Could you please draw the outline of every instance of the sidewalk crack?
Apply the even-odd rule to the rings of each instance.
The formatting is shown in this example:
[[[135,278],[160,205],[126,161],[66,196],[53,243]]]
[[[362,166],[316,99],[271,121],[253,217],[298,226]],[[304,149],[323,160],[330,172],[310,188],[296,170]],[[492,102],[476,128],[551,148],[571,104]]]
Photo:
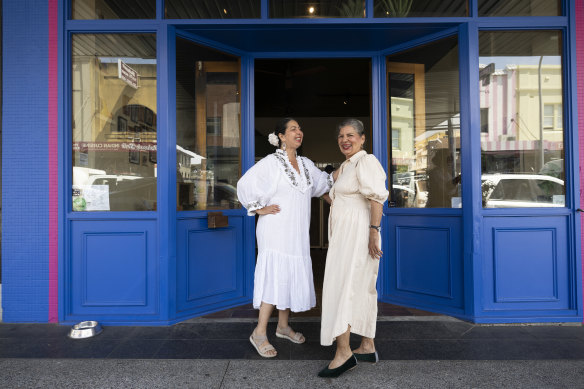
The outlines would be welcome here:
[[[473,325],[472,326],[461,334],[460,338],[462,338],[476,327],[477,326]]]
[[[219,388],[223,388],[223,383],[225,379],[227,372],[230,366],[230,361],[229,359],[225,369],[221,382],[219,386]]]

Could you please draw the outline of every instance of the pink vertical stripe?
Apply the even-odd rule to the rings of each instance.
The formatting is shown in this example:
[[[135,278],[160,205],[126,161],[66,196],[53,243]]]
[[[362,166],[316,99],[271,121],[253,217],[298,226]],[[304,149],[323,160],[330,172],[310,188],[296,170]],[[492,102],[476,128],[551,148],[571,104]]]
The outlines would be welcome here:
[[[58,0],[48,0],[48,175],[49,197],[49,299],[48,322],[58,322]]]
[[[580,186],[582,187],[584,180],[582,169],[584,165],[584,2],[577,1],[575,6],[576,32],[576,57],[577,67],[576,71],[577,77],[578,124],[579,134],[578,133],[579,143],[579,164]],[[583,261],[582,266],[582,277],[584,281],[584,244],[581,249]],[[584,203],[584,197],[582,189],[580,189],[580,208]],[[581,244],[584,240],[584,227],[581,230]],[[584,215],[581,214],[581,224],[584,225]]]

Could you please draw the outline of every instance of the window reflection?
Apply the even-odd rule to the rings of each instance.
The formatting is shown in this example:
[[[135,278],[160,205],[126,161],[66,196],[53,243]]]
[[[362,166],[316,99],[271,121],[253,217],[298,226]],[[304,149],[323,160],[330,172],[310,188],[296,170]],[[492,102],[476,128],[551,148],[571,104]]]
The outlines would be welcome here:
[[[518,31],[480,32],[479,39],[480,66],[479,73],[479,82],[481,112],[487,112],[486,131],[481,131],[481,153],[483,181],[483,205],[488,208],[499,207],[520,207],[563,206],[565,202],[564,175],[562,58],[561,50],[561,33],[556,31]]]
[[[561,16],[561,0],[478,0],[478,10],[479,16]]]
[[[240,157],[240,63],[238,58],[205,48],[183,39],[178,38],[177,43],[177,143],[176,147],[177,197],[177,210],[227,209],[240,207],[236,193],[236,184],[241,174]]]
[[[269,5],[270,18],[321,18],[325,17],[329,18],[333,17],[348,18],[365,18],[365,0],[318,0],[314,1],[282,0],[270,0]]]
[[[172,19],[230,19],[261,18],[261,0],[249,0],[245,1],[235,0],[165,0],[165,5],[166,17]]]
[[[72,0],[72,19],[154,19],[156,16],[156,0]]]
[[[458,72],[458,46],[456,38],[447,38],[410,51],[393,55],[387,58],[389,107],[390,116],[389,123],[391,186],[390,200],[395,207],[435,208],[440,207],[461,207],[460,164],[460,128]]]
[[[389,17],[393,18],[398,17],[459,17],[468,15],[468,0],[374,0],[374,17]]]
[[[96,35],[73,35],[72,54],[72,73],[73,203],[73,211],[139,211],[156,209],[157,134],[156,117],[156,56],[154,35],[116,35],[110,34]]]

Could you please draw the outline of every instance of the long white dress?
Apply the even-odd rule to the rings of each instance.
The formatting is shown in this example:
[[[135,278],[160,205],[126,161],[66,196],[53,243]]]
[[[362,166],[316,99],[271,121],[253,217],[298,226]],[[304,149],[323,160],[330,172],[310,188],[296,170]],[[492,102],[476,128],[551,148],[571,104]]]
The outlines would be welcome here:
[[[247,210],[250,216],[255,215],[255,211],[268,205],[278,204],[281,212],[274,214],[260,215],[256,229],[258,256],[255,269],[253,303],[254,308],[259,309],[262,301],[274,305],[281,310],[289,308],[294,312],[307,311],[316,305],[309,240],[311,197],[318,197],[328,192],[332,184],[332,176],[320,170],[306,157],[297,157],[300,174],[293,168],[285,152],[278,150],[258,162],[238,181],[237,190],[239,200]]]
[[[331,345],[336,337],[346,332],[349,324],[353,333],[371,338],[375,337],[377,313],[377,300],[376,281],[380,262],[369,255],[368,247],[370,230],[370,199],[383,204],[389,195],[385,185],[386,175],[380,163],[373,155],[360,151],[342,164],[337,179],[329,192],[332,202],[329,220],[329,246],[327,254],[323,287],[321,331],[321,345]]]

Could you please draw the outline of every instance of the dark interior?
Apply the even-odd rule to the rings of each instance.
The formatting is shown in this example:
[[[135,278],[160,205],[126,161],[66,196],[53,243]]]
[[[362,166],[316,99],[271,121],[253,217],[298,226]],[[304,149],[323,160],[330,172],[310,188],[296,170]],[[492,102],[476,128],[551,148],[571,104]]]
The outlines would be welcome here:
[[[273,60],[255,60],[255,108],[256,116],[264,116],[268,117],[279,116],[316,117],[368,116],[370,108],[370,65],[369,60],[359,59],[277,59]]]
[[[299,153],[308,157],[322,168],[326,165],[337,165],[345,159],[338,149],[335,136],[336,126],[344,117],[357,117],[363,121],[369,138],[371,126],[371,64],[368,58],[340,58],[336,59],[260,59],[255,61],[254,85],[256,126],[255,151],[257,160],[274,151],[274,147],[267,142],[267,134],[272,131],[277,119],[283,117],[293,117],[297,119],[305,135],[302,146]],[[329,207],[322,199],[313,198],[311,208],[310,239],[314,281],[317,298],[317,307],[303,315],[320,315],[320,305],[328,240],[327,226]]]

